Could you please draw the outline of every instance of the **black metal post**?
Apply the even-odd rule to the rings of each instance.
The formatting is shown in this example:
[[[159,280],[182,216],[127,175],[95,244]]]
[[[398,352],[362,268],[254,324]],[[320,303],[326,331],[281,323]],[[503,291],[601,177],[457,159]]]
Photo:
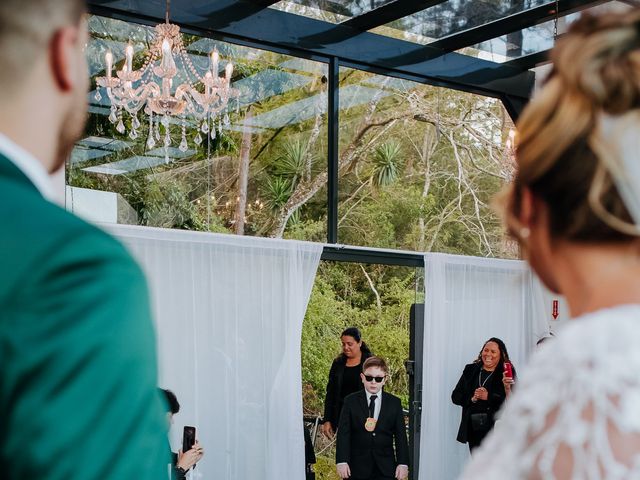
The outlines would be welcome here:
[[[409,378],[409,434],[410,456],[410,480],[417,480],[419,475],[422,404],[423,386],[422,382],[423,362],[424,310],[425,304],[412,304],[410,311],[410,336],[409,359],[406,363],[407,371]]]
[[[327,243],[338,243],[338,190],[339,150],[339,63],[336,57],[331,57],[328,67],[328,113],[327,117],[328,127],[328,160],[327,193]]]

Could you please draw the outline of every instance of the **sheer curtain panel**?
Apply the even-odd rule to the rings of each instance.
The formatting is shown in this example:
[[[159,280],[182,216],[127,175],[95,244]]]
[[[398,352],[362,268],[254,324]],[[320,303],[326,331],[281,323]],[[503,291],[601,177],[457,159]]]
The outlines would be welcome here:
[[[175,391],[181,406],[171,430],[172,451],[180,449],[183,425],[196,425],[198,438],[205,450],[205,456],[195,469],[193,478],[239,480],[304,479],[304,448],[302,414],[300,342],[302,323],[322,251],[322,244],[118,225],[104,226],[123,241],[142,265],[148,277],[157,325],[160,374],[160,386]]]
[[[423,384],[420,460],[419,480],[452,480],[458,477],[469,458],[468,446],[455,441],[461,417],[461,408],[451,403],[451,394],[465,366],[476,358],[484,342],[494,336],[503,340],[516,368],[520,373],[537,340],[548,332],[546,304],[541,285],[523,261],[478,258],[439,254],[425,254],[425,310]]]

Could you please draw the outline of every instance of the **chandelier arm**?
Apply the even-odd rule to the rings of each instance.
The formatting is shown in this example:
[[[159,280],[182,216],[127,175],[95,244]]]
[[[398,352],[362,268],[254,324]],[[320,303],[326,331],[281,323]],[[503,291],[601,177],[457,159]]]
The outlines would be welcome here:
[[[136,116],[140,110],[141,110],[144,105],[144,102],[134,102],[134,106],[129,106],[129,103],[126,103],[123,108],[126,111],[132,116]]]
[[[107,96],[109,99],[112,105],[114,105],[116,104],[116,100],[112,89],[113,88],[109,87],[105,90],[107,91]]]
[[[206,108],[209,103],[205,95],[202,94],[190,85],[184,84],[184,89],[181,93],[184,97],[189,98],[199,105]],[[178,92],[176,92],[176,96],[178,96]]]
[[[193,114],[198,118],[202,120],[207,114],[209,110],[206,103],[202,103],[202,95],[194,89],[189,84],[181,84],[176,91],[176,98],[185,101],[187,105],[187,111]]]
[[[141,86],[138,88],[126,92],[122,89],[116,89],[110,97],[115,105],[122,107],[131,114],[135,114],[141,110],[150,95],[155,94],[154,96],[159,95],[160,91],[156,84],[150,83]]]

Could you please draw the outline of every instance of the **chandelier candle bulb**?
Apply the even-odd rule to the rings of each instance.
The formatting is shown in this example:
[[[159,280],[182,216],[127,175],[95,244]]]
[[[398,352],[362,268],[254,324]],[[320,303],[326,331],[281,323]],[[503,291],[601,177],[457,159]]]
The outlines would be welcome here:
[[[211,54],[211,68],[213,76],[217,79],[218,77],[218,72],[219,54],[217,50],[218,49],[214,49]]]
[[[211,72],[207,72],[205,75],[205,81],[203,82],[205,86],[205,95],[206,97],[210,97],[211,93],[211,87],[210,85],[212,78]]]
[[[231,78],[233,71],[233,64],[230,62],[226,64],[225,71],[225,75],[226,81],[229,86]]]
[[[128,44],[125,50],[126,56],[126,67],[128,72],[132,72],[133,71],[132,67],[133,53],[133,46],[130,44]]]
[[[171,66],[171,59],[172,61],[171,52],[171,47],[167,39],[164,39],[162,43],[161,52],[161,66],[167,73]]]
[[[111,52],[107,51],[105,55],[106,70],[107,78],[110,79],[112,78],[112,72],[113,56]]]

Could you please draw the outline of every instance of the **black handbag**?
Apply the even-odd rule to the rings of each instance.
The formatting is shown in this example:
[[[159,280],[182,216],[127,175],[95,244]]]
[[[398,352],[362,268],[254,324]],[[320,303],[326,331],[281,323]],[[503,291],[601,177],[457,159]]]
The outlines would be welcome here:
[[[491,422],[488,413],[473,413],[470,415],[471,427],[474,432],[485,432],[491,429]]]

